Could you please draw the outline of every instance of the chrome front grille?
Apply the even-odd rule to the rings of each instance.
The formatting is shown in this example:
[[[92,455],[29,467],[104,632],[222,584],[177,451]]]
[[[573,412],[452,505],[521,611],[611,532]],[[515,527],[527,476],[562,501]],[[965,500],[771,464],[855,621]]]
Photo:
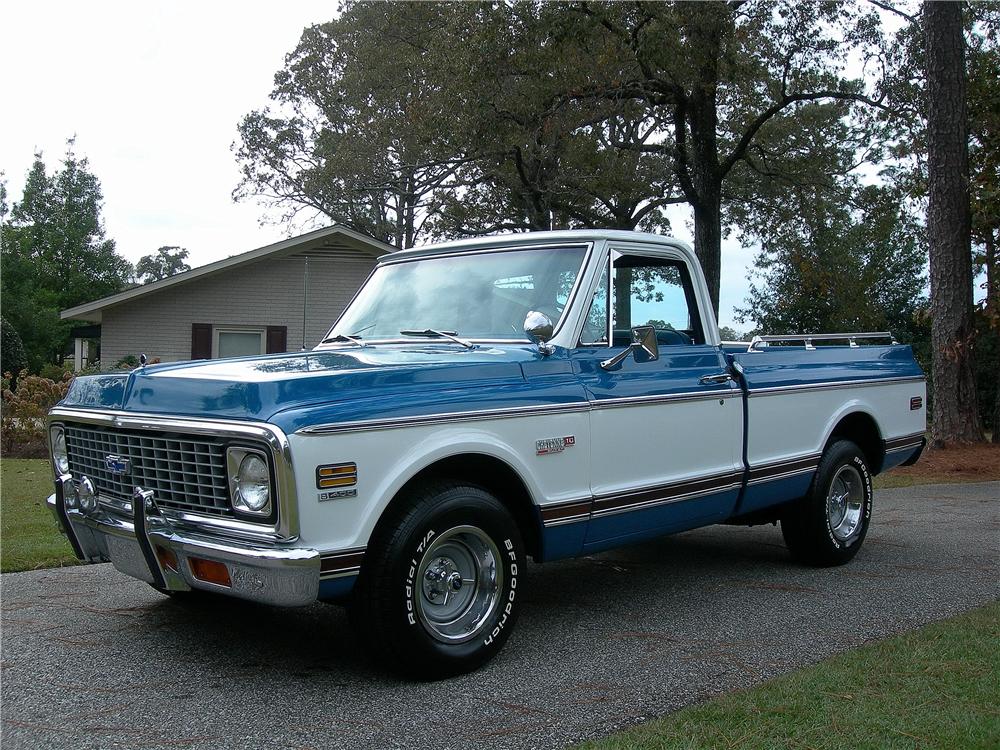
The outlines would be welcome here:
[[[228,499],[225,443],[220,440],[207,437],[178,434],[113,429],[67,423],[65,430],[70,469],[75,478],[89,477],[100,494],[119,501],[130,501],[135,485],[152,491],[157,505],[171,509],[229,517],[233,516]],[[112,470],[108,460],[109,456],[127,459],[127,466],[121,474]],[[120,471],[124,467],[120,462],[115,468]]]

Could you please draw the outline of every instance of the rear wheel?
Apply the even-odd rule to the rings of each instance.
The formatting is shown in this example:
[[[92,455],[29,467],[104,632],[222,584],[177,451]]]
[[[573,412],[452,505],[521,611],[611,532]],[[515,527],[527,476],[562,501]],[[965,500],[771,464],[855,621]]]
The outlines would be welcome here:
[[[512,517],[500,501],[480,487],[444,482],[424,486],[411,494],[400,509],[377,530],[367,550],[351,606],[351,618],[360,637],[367,642],[370,652],[391,668],[422,679],[434,679],[474,670],[497,654],[510,633],[519,608],[518,587],[524,572],[525,555],[520,534]]]
[[[863,453],[854,442],[841,440],[833,443],[824,452],[809,492],[804,498],[790,508],[781,521],[782,534],[791,553],[798,561],[815,566],[833,566],[847,563],[856,555],[866,536],[871,516],[873,492],[871,475]]]

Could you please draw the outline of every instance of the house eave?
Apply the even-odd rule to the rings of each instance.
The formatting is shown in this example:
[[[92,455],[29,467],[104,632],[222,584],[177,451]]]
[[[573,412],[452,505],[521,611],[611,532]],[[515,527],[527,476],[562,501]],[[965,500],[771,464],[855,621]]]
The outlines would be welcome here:
[[[317,244],[332,237],[338,236],[355,249],[376,258],[398,249],[353,230],[337,225],[320,229],[217,261],[159,280],[61,311],[60,319],[83,320],[98,323],[102,322],[102,309],[134,300],[139,297],[255,262],[270,256],[276,256],[295,252],[299,247]]]

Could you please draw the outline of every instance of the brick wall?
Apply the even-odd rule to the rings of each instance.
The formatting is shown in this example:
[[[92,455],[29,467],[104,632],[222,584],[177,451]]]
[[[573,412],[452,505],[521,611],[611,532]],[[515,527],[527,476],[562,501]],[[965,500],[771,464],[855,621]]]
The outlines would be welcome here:
[[[149,357],[169,361],[191,359],[191,323],[209,323],[215,326],[287,326],[287,349],[297,352],[303,345],[303,294],[305,259],[300,256],[265,260],[155,292],[103,311],[101,360],[106,369],[128,354],[144,353]],[[330,260],[313,258],[309,260],[309,285],[306,310],[305,345],[309,349],[320,340],[374,267],[375,260],[359,256],[357,260]]]

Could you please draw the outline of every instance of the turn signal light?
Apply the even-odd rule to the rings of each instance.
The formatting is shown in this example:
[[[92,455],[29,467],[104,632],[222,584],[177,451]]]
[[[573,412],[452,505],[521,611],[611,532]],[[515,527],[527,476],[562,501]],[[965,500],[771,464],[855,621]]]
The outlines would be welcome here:
[[[323,465],[317,467],[316,471],[317,489],[323,489],[337,487],[346,487],[355,485],[357,482],[357,467],[354,462],[341,464]]]
[[[194,557],[190,557],[188,560],[192,573],[198,580],[231,588],[231,581],[228,569],[223,563]]]

